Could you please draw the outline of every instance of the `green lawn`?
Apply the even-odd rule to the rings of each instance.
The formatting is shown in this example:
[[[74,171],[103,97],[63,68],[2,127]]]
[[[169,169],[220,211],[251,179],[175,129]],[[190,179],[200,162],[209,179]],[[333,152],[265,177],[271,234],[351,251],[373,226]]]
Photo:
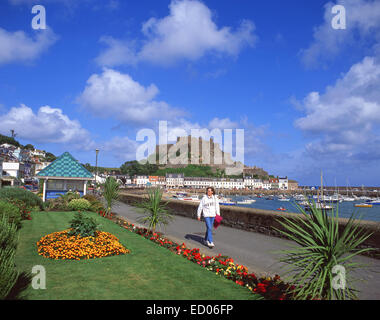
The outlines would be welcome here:
[[[75,212],[34,212],[31,220],[23,220],[20,232],[20,238],[16,256],[16,266],[21,271],[31,271],[34,265],[43,265],[46,271],[46,289],[35,290],[30,285],[27,291],[27,299],[35,300],[39,299],[52,300],[69,299],[80,300],[89,299],[164,300],[236,300],[256,299],[249,290],[238,285],[197,265],[138,235],[122,228],[113,222],[99,216],[94,213],[85,213],[96,218],[101,225],[99,229],[114,234],[131,253],[126,255],[76,261],[72,260],[51,260],[38,255],[36,242],[43,236],[53,232],[69,228],[69,222],[74,216]]]

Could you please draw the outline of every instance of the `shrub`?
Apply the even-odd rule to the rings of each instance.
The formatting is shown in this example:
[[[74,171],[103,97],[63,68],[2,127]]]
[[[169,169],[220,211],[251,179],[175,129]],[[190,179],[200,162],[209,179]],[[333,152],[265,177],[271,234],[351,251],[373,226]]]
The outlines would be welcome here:
[[[94,212],[105,211],[104,205],[100,201],[96,201],[96,202],[91,203],[91,205],[89,209],[90,210]]]
[[[96,196],[91,194],[88,194],[82,197],[82,199],[87,199],[90,203],[90,207],[87,209],[94,212],[106,211],[104,205]]]
[[[97,197],[95,195],[89,194],[87,194],[83,196],[82,199],[84,199],[88,200],[91,204],[99,201]]]
[[[74,199],[70,201],[68,205],[69,208],[74,211],[78,210],[80,211],[87,210],[90,208],[91,204],[88,200],[84,199]]]
[[[17,244],[17,228],[16,224],[9,222],[10,218],[7,214],[3,214],[0,218],[0,300],[5,299],[17,281],[18,273],[15,267],[15,256]]]
[[[76,235],[74,236],[87,237],[95,237],[98,225],[98,223],[93,218],[85,216],[83,213],[79,212],[74,217],[70,222],[70,231],[67,233],[71,236]]]
[[[38,211],[39,209],[39,207],[38,206],[34,207],[32,207],[26,204],[25,203],[24,201],[16,199],[14,199],[9,201],[9,203],[10,203],[18,208],[21,216],[22,221],[23,220],[30,220],[32,219],[30,214],[32,210],[34,210]]]
[[[71,211],[71,210],[68,206],[67,202],[62,197],[58,197],[60,198],[50,199],[47,201],[45,206],[47,211]]]
[[[356,256],[373,250],[373,248],[360,248],[361,244],[373,234],[365,230],[358,224],[355,213],[351,216],[343,230],[339,231],[338,208],[333,209],[330,216],[325,211],[318,208],[315,203],[309,203],[311,210],[310,214],[306,213],[304,209],[298,206],[301,213],[294,221],[284,217],[279,222],[284,230],[275,229],[294,242],[290,250],[281,250],[283,256],[279,261],[288,264],[283,267],[288,269],[285,274],[289,274],[289,281],[295,285],[293,292],[296,299],[353,299],[357,299],[357,290],[351,286],[357,280],[350,274],[364,266],[351,260]],[[345,279],[347,284],[345,288],[336,290],[334,286],[334,271],[335,266],[345,267]]]
[[[168,202],[162,203],[162,198],[163,192],[158,188],[151,188],[147,190],[148,198],[143,200],[135,205],[143,210],[142,215],[144,216],[137,220],[143,223],[148,223],[149,228],[154,232],[157,226],[162,225],[167,225],[173,219],[173,215],[167,207]]]
[[[4,216],[8,217],[8,222],[14,224],[18,230],[21,228],[21,215],[20,211],[18,207],[8,202],[1,200],[0,201],[0,219]]]
[[[16,200],[20,200],[24,202],[27,206],[32,207],[38,206],[42,211],[44,207],[42,199],[35,194],[30,191],[18,188],[12,187],[7,187],[5,188],[1,188],[0,191],[0,200],[9,200],[7,201]]]
[[[69,191],[63,195],[60,195],[60,199],[61,197],[66,203],[67,205],[71,200],[75,199],[79,199],[80,198],[80,194],[76,192]]]
[[[17,226],[13,223],[9,223],[9,217],[5,214],[0,217],[0,300],[13,300],[24,299],[23,293],[29,286],[33,276],[28,272],[18,272],[15,263],[15,254],[16,252],[18,239],[17,234]]]

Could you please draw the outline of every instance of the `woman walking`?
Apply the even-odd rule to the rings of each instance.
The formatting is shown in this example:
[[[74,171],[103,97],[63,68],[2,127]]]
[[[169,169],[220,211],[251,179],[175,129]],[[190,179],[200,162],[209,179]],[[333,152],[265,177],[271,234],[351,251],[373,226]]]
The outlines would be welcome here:
[[[211,249],[215,246],[213,242],[212,234],[212,230],[214,223],[215,216],[220,214],[219,200],[215,195],[215,191],[213,187],[208,187],[206,191],[207,194],[203,196],[202,200],[201,200],[198,208],[197,215],[198,220],[200,222],[202,210],[205,221],[207,230],[205,236],[205,242]]]

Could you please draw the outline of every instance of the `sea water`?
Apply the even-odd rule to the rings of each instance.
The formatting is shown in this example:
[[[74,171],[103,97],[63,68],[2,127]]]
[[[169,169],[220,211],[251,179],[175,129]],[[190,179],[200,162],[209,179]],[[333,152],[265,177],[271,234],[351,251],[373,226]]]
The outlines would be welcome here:
[[[371,208],[365,208],[355,207],[355,204],[363,203],[365,201],[361,201],[347,202],[344,201],[340,203],[325,203],[330,206],[338,207],[338,216],[341,218],[350,218],[354,212],[357,218],[361,215],[361,220],[368,220],[373,221],[380,222],[380,205],[375,205]],[[257,201],[250,204],[239,204],[235,205],[248,208],[255,208],[259,209],[268,210],[278,211],[279,214],[281,214],[285,212],[298,213],[300,212],[297,207],[297,203],[293,198],[289,201],[280,201],[275,198],[274,200],[267,200],[264,198],[252,197]],[[232,201],[239,201],[247,198],[245,197],[237,196],[231,197]],[[286,209],[286,211],[280,211],[276,210],[281,207]]]

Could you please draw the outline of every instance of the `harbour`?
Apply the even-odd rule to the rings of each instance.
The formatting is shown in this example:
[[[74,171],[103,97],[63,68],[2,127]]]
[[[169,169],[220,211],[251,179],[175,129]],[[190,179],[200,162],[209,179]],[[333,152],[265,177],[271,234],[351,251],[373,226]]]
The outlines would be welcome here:
[[[338,209],[338,213],[339,217],[344,218],[350,218],[353,213],[358,214],[358,216],[363,215],[361,219],[366,220],[380,222],[380,205],[372,205],[370,208],[366,202],[366,206],[355,206],[358,205],[362,205],[364,200],[356,200],[354,201],[345,201],[332,203],[324,202],[335,209]],[[250,208],[254,208],[266,210],[271,210],[284,212],[299,213],[299,208],[297,207],[297,203],[302,209],[303,207],[301,203],[297,202],[295,198],[292,198],[288,201],[282,201],[275,198],[271,200],[265,200],[267,199],[262,197],[256,199],[255,203],[243,205],[237,203],[236,205]],[[235,196],[231,199],[238,201],[245,198],[240,196]],[[276,210],[280,208],[284,208],[286,210]]]
[[[350,218],[353,213],[363,220],[380,222],[380,202],[378,198],[372,198],[364,196],[358,197],[348,197],[338,194],[322,198],[317,196],[306,196],[301,194],[291,195],[282,195],[254,194],[249,195],[230,195],[218,194],[220,205],[250,208],[254,208],[263,210],[276,211],[280,214],[284,212],[291,213],[300,213],[300,208],[307,209],[310,203],[314,201],[317,207],[322,208],[331,213],[337,210],[340,218]],[[195,194],[189,194],[185,192],[176,192],[171,194],[167,194],[165,199],[182,200],[188,202],[199,203],[202,195]]]

